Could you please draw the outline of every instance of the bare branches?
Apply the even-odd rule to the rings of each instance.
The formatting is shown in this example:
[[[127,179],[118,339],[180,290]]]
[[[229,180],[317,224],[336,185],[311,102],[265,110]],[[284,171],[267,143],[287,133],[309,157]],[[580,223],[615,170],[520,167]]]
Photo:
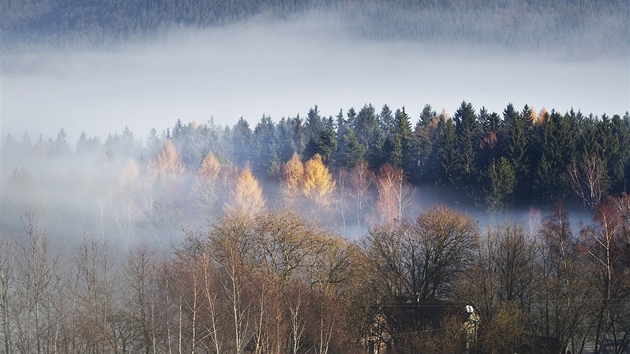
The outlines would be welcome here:
[[[581,161],[573,160],[567,167],[567,174],[571,187],[578,197],[582,199],[584,205],[593,210],[597,204],[601,202],[608,189],[608,183],[606,175],[606,170],[600,157],[594,154],[583,157]]]

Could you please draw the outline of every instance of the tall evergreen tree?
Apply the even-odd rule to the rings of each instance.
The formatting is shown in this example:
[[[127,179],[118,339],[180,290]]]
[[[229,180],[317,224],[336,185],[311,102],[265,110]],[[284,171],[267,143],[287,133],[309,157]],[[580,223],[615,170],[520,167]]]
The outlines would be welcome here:
[[[232,130],[233,157],[233,161],[239,166],[245,166],[251,157],[252,139],[253,133],[249,126],[249,124],[242,116],[235,125]]]
[[[624,126],[623,121],[619,115],[614,115],[610,122],[610,135],[611,137],[610,148],[607,152],[608,163],[607,161],[608,174],[611,180],[612,192],[616,194],[623,192],[627,192],[628,187],[627,180],[628,174],[626,171],[626,166],[630,160],[630,130]]]
[[[378,122],[374,107],[370,104],[371,105],[365,105],[359,112],[354,122],[353,128],[354,128],[357,137],[361,143],[365,146],[369,148],[371,144],[375,141],[376,135],[380,128]]]
[[[342,165],[347,168],[352,168],[358,162],[364,160],[367,152],[367,150],[358,140],[353,130],[349,129],[343,136],[342,141],[343,146],[339,153],[340,158],[338,162]]]
[[[486,176],[487,183],[486,200],[489,210],[494,211],[503,210],[509,205],[516,183],[515,173],[513,168],[506,158],[502,157],[497,160],[493,159],[488,166]]]
[[[269,171],[269,170],[277,157],[276,132],[275,125],[269,116],[263,115],[253,131],[252,144],[252,149],[251,153],[252,157],[252,168],[254,173],[259,174]]]
[[[291,144],[291,139],[290,118],[282,117],[278,123],[276,128],[277,132],[278,142],[277,150],[279,157],[281,161],[285,161],[289,159],[293,153],[293,148]]]
[[[379,119],[379,124],[381,129],[387,137],[391,132],[395,130],[396,123],[394,119],[394,116],[391,110],[386,103],[382,108],[380,113],[378,117]]]
[[[341,110],[340,108],[339,112],[335,118],[336,120],[336,127],[337,139],[340,140],[347,131],[349,127],[348,123],[344,116],[342,108]]]
[[[379,168],[385,163],[387,159],[386,152],[386,147],[385,149],[387,139],[381,131],[377,131],[373,143],[367,147],[367,160],[370,168],[375,170]],[[362,143],[361,145],[365,147]]]
[[[598,126],[600,124],[596,116],[591,115],[581,120],[579,124],[579,129],[576,142],[576,151],[581,157],[593,155],[599,155],[601,151],[600,139],[599,134],[600,130]]]
[[[306,141],[313,139],[318,136],[318,135],[324,128],[324,122],[321,117],[317,106],[316,104],[313,108],[309,109],[306,119],[305,123],[306,133]]]
[[[437,115],[436,111],[433,110],[430,104],[426,104],[423,108],[423,109],[419,117],[419,122],[418,120],[417,125],[426,126],[430,124],[434,119],[437,119]]]
[[[304,150],[307,141],[307,136],[304,121],[299,115],[292,119],[291,124],[291,141],[295,152],[298,152],[298,154],[302,154]]]
[[[441,187],[452,186],[456,181],[455,161],[456,161],[458,153],[457,136],[455,132],[455,126],[452,120],[448,117],[440,116],[438,122],[438,126],[436,132],[435,162],[435,174],[434,181],[436,185]]]
[[[351,107],[348,111],[346,115],[347,117],[347,121],[346,119],[347,124],[350,128],[355,129],[356,120],[357,118],[357,114],[354,108]]]
[[[575,130],[572,122],[568,114],[562,115],[554,110],[542,124],[542,145],[538,147],[542,149],[542,155],[536,170],[536,174],[533,181],[535,190],[535,194],[540,200],[547,201],[554,201],[565,196],[568,191],[568,185],[565,180],[565,176],[566,168],[575,156]]]
[[[481,128],[481,136],[476,159],[477,160],[476,164],[479,171],[486,171],[490,163],[493,159],[498,159],[501,152],[500,145],[501,147],[502,131],[503,131],[500,117],[495,113],[490,114],[483,106],[479,112],[479,118],[478,118]]]
[[[396,111],[394,124],[394,129],[388,138],[388,142],[386,145],[386,152],[389,162],[394,166],[408,170],[410,158],[410,142],[412,133],[410,120],[404,109]]]
[[[455,180],[459,182],[463,187],[475,184],[478,180],[478,173],[475,163],[475,157],[481,132],[479,123],[477,120],[476,114],[472,104],[464,101],[455,113],[453,117],[457,139],[457,147],[458,153],[454,162]]]
[[[410,181],[414,183],[426,182],[432,171],[429,159],[433,150],[433,145],[428,134],[428,129],[424,128],[421,126],[417,125],[415,130],[411,136],[409,148],[409,157],[407,171]]]
[[[525,201],[528,197],[531,186],[530,163],[528,151],[527,124],[527,112],[528,108],[526,105],[523,111],[526,114],[520,114],[514,110],[513,104],[509,104],[503,112],[503,117],[506,128],[506,143],[505,156],[512,167],[516,176],[515,195],[517,201]]]
[[[325,129],[320,132],[317,136],[309,141],[309,143],[305,149],[305,158],[309,159],[315,155],[319,154],[324,162],[328,164],[334,163],[334,158],[338,147],[337,140],[335,136],[335,132],[331,129]]]

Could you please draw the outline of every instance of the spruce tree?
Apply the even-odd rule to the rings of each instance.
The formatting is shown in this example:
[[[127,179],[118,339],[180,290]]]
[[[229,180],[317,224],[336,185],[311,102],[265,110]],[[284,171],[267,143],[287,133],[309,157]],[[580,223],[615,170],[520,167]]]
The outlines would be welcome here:
[[[379,124],[381,129],[387,137],[395,130],[396,124],[393,113],[386,103],[382,108],[380,113],[378,117],[379,119]]]
[[[433,145],[428,135],[428,131],[420,126],[417,126],[411,137],[409,148],[409,157],[407,169],[407,173],[411,182],[413,183],[426,182],[432,171],[431,170],[430,157],[433,150]]]
[[[475,184],[478,180],[478,176],[475,161],[476,150],[479,142],[480,132],[480,126],[476,116],[475,110],[471,104],[464,101],[454,115],[453,118],[455,125],[455,131],[457,138],[457,149],[458,153],[455,160],[453,169],[455,174],[454,179],[461,184],[461,188]]]
[[[543,124],[542,144],[538,148],[542,148],[542,155],[534,177],[534,191],[539,200],[544,201],[553,201],[565,197],[569,189],[565,179],[566,166],[575,158],[575,131],[573,123],[567,113],[563,115],[553,110]]]
[[[626,166],[630,160],[630,132],[619,115],[614,115],[610,121],[611,137],[613,149],[612,148],[608,155],[608,162],[607,166],[609,175],[611,179],[612,188],[612,192],[616,194],[623,192],[627,192],[627,177]]]
[[[487,185],[486,196],[486,200],[489,210],[494,211],[504,210],[510,203],[510,198],[512,197],[516,183],[515,172],[512,166],[506,158],[502,157],[500,159],[490,161],[486,175]]]
[[[365,159],[367,150],[358,140],[355,135],[353,130],[348,130],[342,139],[343,143],[343,147],[340,151],[340,162],[344,167],[348,168],[352,168],[356,163]]]
[[[275,151],[272,150],[276,148],[275,140],[276,142],[276,132],[275,125],[269,116],[263,115],[261,119],[254,129],[252,140],[253,141],[251,155],[252,157],[250,162],[252,163],[253,171],[258,174],[268,171],[271,166]]]
[[[528,195],[531,187],[530,180],[530,163],[528,151],[527,128],[527,120],[526,116],[515,111],[513,106],[510,103],[503,112],[504,122],[507,134],[506,139],[507,139],[505,152],[505,156],[515,172],[516,179],[515,192],[516,200],[524,202],[529,198]],[[524,112],[526,113],[528,108],[525,105]]]
[[[396,110],[394,129],[387,139],[385,146],[387,161],[396,167],[407,169],[410,160],[410,152],[411,126],[410,120],[403,107],[402,111],[400,110]]]
[[[435,171],[434,182],[437,186],[444,187],[453,185],[456,177],[455,163],[458,155],[457,144],[457,136],[455,132],[455,125],[451,119],[440,115],[438,122],[438,126],[436,132],[436,138],[435,157],[434,161],[435,165]]]
[[[305,139],[308,141],[317,137],[320,132],[324,129],[324,123],[320,115],[317,104],[314,107],[310,109],[307,115],[305,123],[306,129],[306,135]]]
[[[427,104],[423,107],[423,109],[419,117],[419,122],[418,120],[417,125],[426,126],[430,124],[433,120],[437,118],[437,114],[436,111],[432,110],[432,109],[431,105]]]

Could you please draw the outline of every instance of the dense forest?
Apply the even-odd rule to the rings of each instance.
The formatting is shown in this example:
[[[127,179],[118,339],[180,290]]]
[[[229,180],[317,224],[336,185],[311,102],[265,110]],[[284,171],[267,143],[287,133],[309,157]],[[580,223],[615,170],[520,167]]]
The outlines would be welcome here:
[[[2,137],[2,196],[0,264],[0,335],[3,351],[10,353],[162,353],[166,352],[235,353],[301,353],[404,352],[449,353],[474,350],[480,353],[574,352],[627,352],[630,346],[630,198],[627,193],[630,169],[630,115],[597,116],[509,105],[499,114],[463,102],[453,114],[435,112],[428,104],[415,120],[405,110],[368,104],[325,118],[315,105],[304,115],[273,120],[265,115],[253,126],[242,118],[233,126],[177,122],[160,133],[154,128],[142,139],[127,129],[103,139],[82,134],[76,142],[68,142],[64,128],[54,137]],[[481,224],[464,209],[469,206],[497,215],[518,206],[526,210],[522,218]],[[591,212],[593,218],[577,225],[570,221],[569,204]]]
[[[45,1],[4,1],[0,3],[0,34],[3,40],[0,44],[5,48],[30,42],[52,42],[56,44],[78,42],[103,45],[139,37],[160,36],[175,28],[200,28],[217,26],[253,19],[264,21],[302,15],[307,12],[336,14],[339,23],[343,23],[348,30],[359,36],[386,40],[401,39],[433,43],[456,43],[491,44],[506,48],[525,49],[548,49],[561,47],[582,55],[604,52],[625,53],[628,43],[628,3],[623,0],[589,1],[494,0],[490,1],[458,0],[439,1],[433,0],[411,1],[407,0],[362,2],[339,0],[240,0],[218,1],[177,0],[137,1],[112,0],[108,1],[88,1],[49,0]]]
[[[583,204],[589,210],[610,195],[618,196],[630,189],[630,115],[597,116],[573,111],[563,113],[541,109],[538,113],[528,105],[518,110],[510,103],[501,113],[489,112],[483,107],[477,111],[471,103],[463,102],[451,117],[445,110],[438,114],[427,104],[417,118],[412,120],[403,107],[394,111],[386,104],[378,110],[370,103],[359,109],[340,110],[336,116],[321,116],[317,106],[310,108],[305,116],[283,117],[277,123],[264,114],[254,126],[242,118],[233,126],[220,127],[211,121],[201,124],[193,122],[185,124],[179,119],[174,126],[159,133],[153,128],[144,139],[137,138],[127,127],[123,132],[110,135],[103,141],[98,137],[89,137],[83,133],[75,144],[67,143],[64,129],[60,130],[56,139],[40,137],[34,144],[26,132],[21,139],[8,134],[2,141],[7,166],[17,156],[17,161],[74,156],[80,158],[95,154],[113,165],[133,160],[137,164],[146,164],[169,142],[184,175],[193,176],[200,173],[206,160],[211,157],[226,170],[232,171],[247,166],[255,177],[271,186],[263,193],[273,206],[286,203],[272,184],[295,183],[298,189],[304,187],[291,181],[287,166],[296,158],[301,165],[315,159],[326,168],[332,185],[326,192],[332,193],[328,204],[333,205],[333,192],[343,193],[342,187],[350,187],[354,175],[365,172],[370,174],[366,179],[375,183],[373,200],[382,192],[377,187],[389,172],[402,176],[400,185],[405,187],[409,196],[414,188],[427,189],[429,194],[450,193],[449,197],[461,203],[485,208],[492,211],[519,206],[548,205],[560,199]],[[362,225],[372,212],[363,210],[353,220]],[[344,219],[337,222],[344,225],[354,222]]]

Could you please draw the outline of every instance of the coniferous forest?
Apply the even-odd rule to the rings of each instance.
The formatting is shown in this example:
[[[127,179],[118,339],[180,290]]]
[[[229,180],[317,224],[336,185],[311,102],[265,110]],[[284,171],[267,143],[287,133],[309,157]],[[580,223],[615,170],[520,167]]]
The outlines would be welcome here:
[[[134,120],[157,122],[128,106],[129,125],[99,136],[85,133],[101,107],[74,91],[85,127],[61,127],[53,137],[40,133],[48,116],[41,116],[42,125],[22,134],[2,132],[0,143],[0,353],[274,353],[489,353],[630,353],[630,113],[622,112],[597,113],[509,104],[497,111],[464,100],[451,112],[428,104],[418,111],[381,103],[341,108],[330,116],[314,104],[298,114],[219,123],[212,118],[194,121],[179,111],[170,124],[143,131],[129,129]],[[106,79],[110,65],[133,79],[111,89],[144,91],[143,85],[133,86],[134,64],[144,49],[159,57],[147,63],[161,71],[161,61],[188,60],[186,47],[166,46],[159,50],[143,43],[158,43],[179,30],[174,42],[208,27],[238,32],[249,25],[294,18],[292,26],[272,28],[271,32],[303,27],[307,37],[316,37],[313,18],[326,17],[322,25],[344,30],[342,44],[360,41],[368,46],[331,46],[352,65],[381,48],[405,50],[405,46],[369,47],[376,42],[421,43],[427,52],[444,45],[438,55],[467,57],[471,48],[494,57],[504,51],[548,53],[555,61],[572,63],[628,53],[628,2],[620,0],[356,1],[319,0],[209,1],[176,0],[132,1],[0,1],[0,72],[7,77],[2,83],[28,104],[55,107],[54,99],[41,103],[28,96],[42,77],[60,83],[100,69]],[[280,79],[287,103],[298,85],[289,75]],[[190,41],[190,45],[213,45],[214,32]],[[300,58],[332,55],[316,45]],[[79,51],[89,70],[65,56]],[[357,81],[337,91],[342,96],[368,81]],[[537,90],[525,76],[512,86]],[[250,103],[245,96],[232,110],[235,116]],[[120,55],[104,65],[98,55]],[[183,97],[198,86],[181,85]],[[245,52],[254,58],[264,43]],[[416,86],[435,85],[430,76]],[[70,65],[46,72],[66,59]],[[550,80],[539,85],[571,85]],[[183,51],[160,59],[169,50]],[[579,84],[593,84],[586,75]],[[397,58],[394,50],[383,57]],[[70,130],[84,133],[71,138]],[[239,62],[238,50],[230,60]],[[122,48],[139,46],[138,52]]]

